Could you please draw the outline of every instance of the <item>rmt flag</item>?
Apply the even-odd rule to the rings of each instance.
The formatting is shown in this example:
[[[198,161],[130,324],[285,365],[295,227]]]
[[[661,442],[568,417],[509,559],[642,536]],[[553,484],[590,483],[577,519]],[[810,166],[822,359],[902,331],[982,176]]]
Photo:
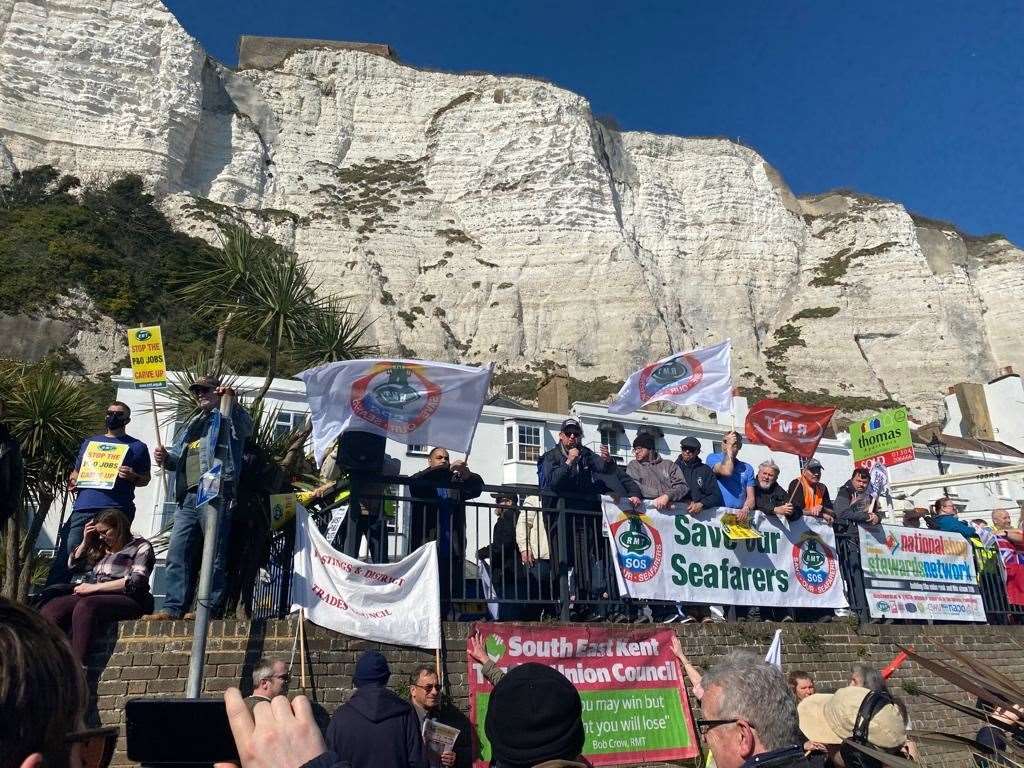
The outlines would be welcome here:
[[[748,412],[745,424],[745,435],[749,442],[764,445],[771,449],[807,458],[813,456],[826,428],[829,424],[836,409],[832,407],[815,407],[771,399],[758,401]]]
[[[305,384],[312,417],[312,436],[317,464],[321,464],[333,441],[345,430],[359,430],[382,435],[401,443],[440,446],[465,453],[469,451],[489,386],[492,369],[420,360],[366,359],[327,364],[298,374]]]
[[[699,405],[719,413],[732,412],[731,339],[713,346],[674,354],[646,366],[630,376],[608,408],[608,413],[627,414],[638,410],[649,402],[664,401],[680,405]]]

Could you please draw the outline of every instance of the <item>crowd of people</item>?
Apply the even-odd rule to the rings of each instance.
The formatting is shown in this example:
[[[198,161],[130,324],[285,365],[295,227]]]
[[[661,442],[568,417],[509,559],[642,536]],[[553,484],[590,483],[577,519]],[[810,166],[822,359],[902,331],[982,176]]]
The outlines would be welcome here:
[[[689,679],[700,713],[694,723],[701,744],[712,753],[717,768],[790,767],[878,768],[888,755],[918,760],[904,704],[890,691],[882,674],[865,663],[852,666],[847,685],[831,693],[819,692],[810,673],[795,669],[785,678],[779,668],[746,651],[730,651],[703,672],[691,665],[675,636],[672,650]],[[428,768],[471,768],[476,750],[468,718],[444,700],[435,667],[418,665],[408,678],[408,699],[388,687],[392,672],[382,653],[368,649],[357,658],[352,679],[354,694],[334,712],[324,730],[318,722],[310,701],[303,695],[287,698],[290,675],[284,660],[261,658],[252,672],[253,693],[245,699],[236,687],[223,694],[241,768]],[[78,659],[56,625],[29,607],[0,599],[0,767],[5,768],[38,768],[43,765],[106,768],[117,742],[118,727],[92,729],[85,727],[87,683]],[[493,768],[581,768],[590,765],[583,754],[586,737],[580,693],[560,672],[544,664],[528,663],[503,671],[487,654],[481,636],[470,637],[468,654],[493,686],[483,724]],[[1005,741],[1018,738],[1019,719],[1000,717],[989,722],[978,737]],[[428,720],[458,729],[458,738],[438,753],[425,733]]]

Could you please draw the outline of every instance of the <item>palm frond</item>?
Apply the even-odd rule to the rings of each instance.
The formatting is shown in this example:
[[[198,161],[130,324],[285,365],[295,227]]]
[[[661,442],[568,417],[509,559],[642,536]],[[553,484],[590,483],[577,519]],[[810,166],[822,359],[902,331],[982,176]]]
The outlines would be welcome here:
[[[300,370],[314,367],[331,362],[376,356],[379,352],[377,345],[364,343],[370,324],[365,319],[364,315],[351,312],[341,298],[332,296],[325,299],[320,307],[308,315],[301,332],[292,344],[291,357]]]

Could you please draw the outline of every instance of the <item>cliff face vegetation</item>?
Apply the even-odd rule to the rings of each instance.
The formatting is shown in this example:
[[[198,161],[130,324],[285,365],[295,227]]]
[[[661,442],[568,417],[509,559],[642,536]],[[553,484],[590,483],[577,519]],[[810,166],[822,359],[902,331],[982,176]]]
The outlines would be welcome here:
[[[177,230],[213,243],[218,220],[236,219],[299,253],[330,292],[349,297],[374,320],[373,333],[385,352],[478,363],[496,360],[503,371],[527,371],[550,360],[566,363],[577,380],[614,382],[668,352],[732,337],[736,381],[749,392],[832,400],[849,413],[893,401],[906,404],[920,421],[934,418],[947,385],[992,377],[1002,365],[1024,365],[1014,314],[1024,296],[1024,253],[1001,237],[969,238],[952,225],[913,217],[899,204],[844,191],[799,200],[757,152],[724,139],[674,137],[621,131],[608,121],[597,121],[583,97],[536,79],[422,71],[366,50],[299,48],[234,71],[211,59],[158,0],[0,2],[0,179],[47,164],[100,190],[125,173],[136,174]],[[89,293],[102,312],[131,312],[113,299]]]

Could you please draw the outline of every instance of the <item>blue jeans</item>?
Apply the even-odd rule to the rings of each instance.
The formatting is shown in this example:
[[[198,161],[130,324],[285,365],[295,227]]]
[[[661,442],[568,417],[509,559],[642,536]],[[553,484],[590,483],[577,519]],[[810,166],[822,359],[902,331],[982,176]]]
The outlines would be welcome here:
[[[59,532],[58,537],[59,544],[46,581],[46,586],[69,583],[72,574],[68,566],[69,555],[82,543],[84,536],[84,526],[106,508],[91,508],[79,510],[73,510]],[[134,516],[134,510],[130,512],[122,510],[131,522]]]
[[[202,549],[199,545],[205,532],[204,512],[195,508],[196,494],[190,491],[175,512],[165,568],[166,594],[162,609],[176,618],[182,616],[190,607],[198,581],[193,579],[193,555],[197,554],[201,558]],[[219,520],[217,550],[213,567],[209,608],[214,617],[220,616],[225,598],[225,577],[231,518],[224,511],[229,505],[219,498],[213,502],[220,516]]]

